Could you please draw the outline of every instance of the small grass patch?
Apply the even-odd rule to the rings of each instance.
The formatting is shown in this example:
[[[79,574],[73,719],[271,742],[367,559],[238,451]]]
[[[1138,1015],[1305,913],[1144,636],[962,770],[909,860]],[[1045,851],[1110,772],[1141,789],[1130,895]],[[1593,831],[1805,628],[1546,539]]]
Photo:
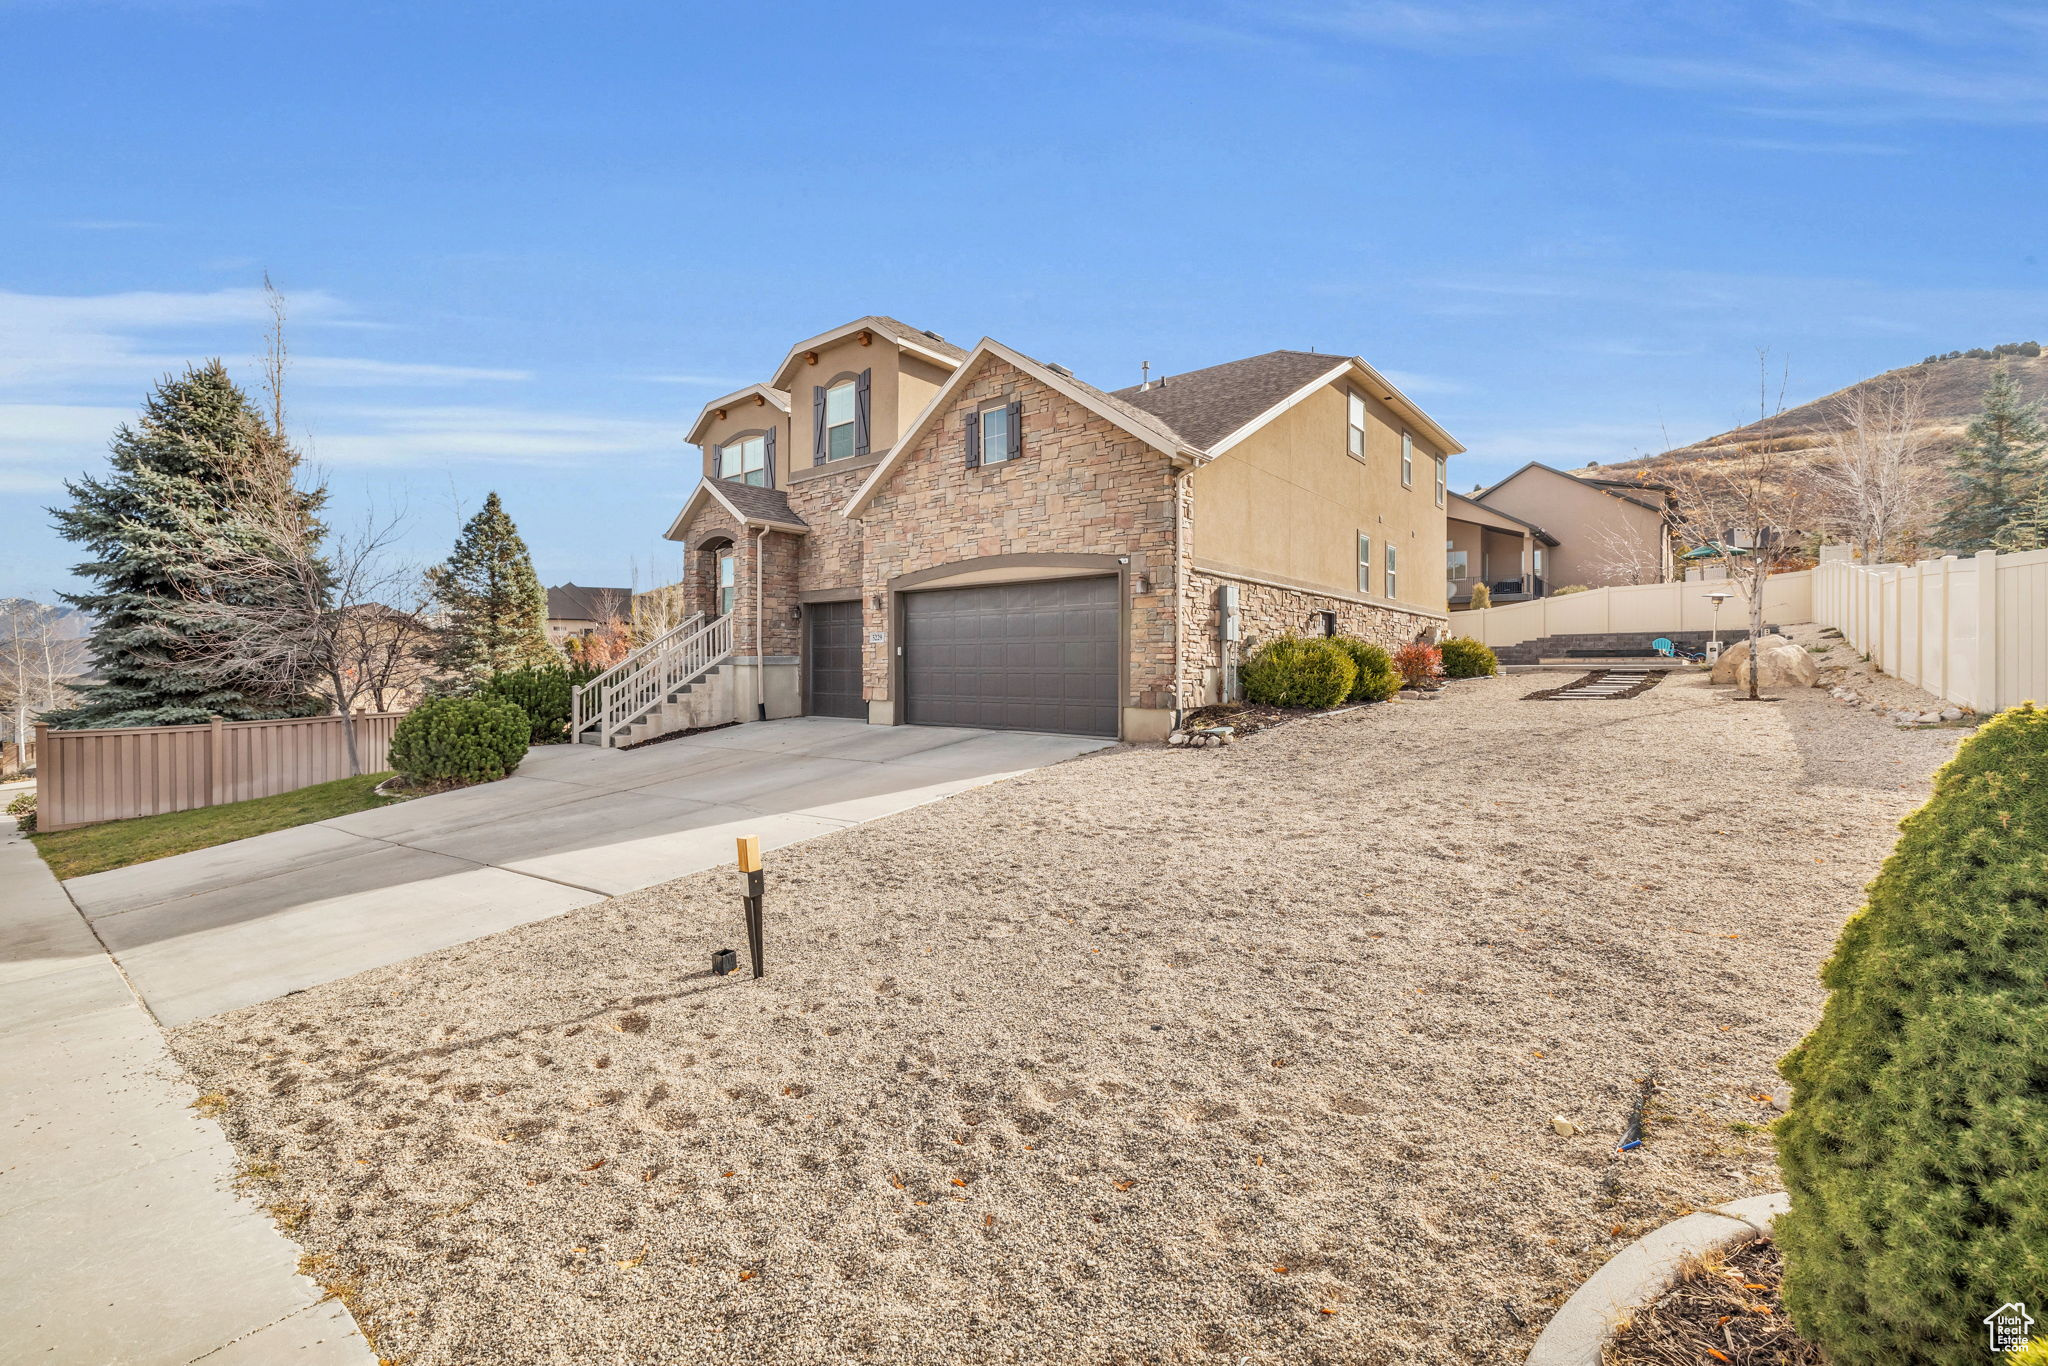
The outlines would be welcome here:
[[[385,805],[392,799],[376,796],[372,790],[392,774],[386,772],[342,779],[273,796],[200,809],[109,822],[30,836],[42,857],[59,879],[68,879],[148,861]]]

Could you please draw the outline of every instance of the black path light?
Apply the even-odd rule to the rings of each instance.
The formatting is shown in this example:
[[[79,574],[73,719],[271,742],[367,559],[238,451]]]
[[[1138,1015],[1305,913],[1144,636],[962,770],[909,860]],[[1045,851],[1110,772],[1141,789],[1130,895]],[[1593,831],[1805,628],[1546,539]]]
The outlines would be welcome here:
[[[764,975],[762,904],[765,882],[757,836],[745,836],[737,839],[738,868],[747,876],[747,890],[743,898],[753,977],[758,979]]]

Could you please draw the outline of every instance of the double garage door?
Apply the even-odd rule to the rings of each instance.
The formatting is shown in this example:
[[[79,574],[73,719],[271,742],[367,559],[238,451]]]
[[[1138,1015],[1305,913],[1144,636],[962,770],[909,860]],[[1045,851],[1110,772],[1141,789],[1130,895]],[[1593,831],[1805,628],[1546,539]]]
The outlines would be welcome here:
[[[1118,734],[1119,593],[1114,576],[915,591],[904,595],[903,635],[906,720],[912,723],[1114,736]]]

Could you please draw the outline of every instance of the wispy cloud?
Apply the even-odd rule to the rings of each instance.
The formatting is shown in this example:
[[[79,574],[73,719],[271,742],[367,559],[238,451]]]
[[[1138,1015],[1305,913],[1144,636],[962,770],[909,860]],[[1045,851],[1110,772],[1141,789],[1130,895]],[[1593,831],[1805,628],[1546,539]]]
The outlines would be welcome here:
[[[1709,138],[1712,144],[1739,149],[1800,155],[1835,156],[1895,156],[1908,154],[1911,149],[1896,144],[1850,141],[1827,141],[1753,137]]]
[[[309,454],[319,462],[350,466],[433,467],[457,464],[560,466],[602,465],[615,469],[645,460],[676,459],[681,451],[679,426],[675,423],[483,406],[370,407],[332,410],[323,416],[320,433],[309,443]]]
[[[137,387],[213,354],[250,364],[269,319],[266,297],[258,289],[229,289],[203,292],[138,291],[102,295],[64,296],[0,292],[0,388],[59,389],[67,385]],[[527,370],[294,352],[292,359],[293,380],[308,387],[355,387],[525,381],[533,377]],[[290,328],[319,333],[331,327],[357,329],[365,326],[339,298],[323,290],[296,291],[289,297]]]
[[[1927,5],[1878,0],[1728,0],[1724,3],[1620,5],[1608,0],[1334,0],[1330,3],[1230,4],[1179,11],[1155,31],[1148,20],[1133,19],[1128,28],[1170,41],[1212,41],[1219,32],[1237,31],[1255,46],[1277,35],[1310,34],[1366,48],[1389,48],[1468,58],[1507,57],[1524,66],[1587,73],[1618,83],[1701,93],[1734,112],[1765,118],[1865,124],[1924,122],[2026,123],[2048,121],[2048,15],[2020,5],[1978,4]]]

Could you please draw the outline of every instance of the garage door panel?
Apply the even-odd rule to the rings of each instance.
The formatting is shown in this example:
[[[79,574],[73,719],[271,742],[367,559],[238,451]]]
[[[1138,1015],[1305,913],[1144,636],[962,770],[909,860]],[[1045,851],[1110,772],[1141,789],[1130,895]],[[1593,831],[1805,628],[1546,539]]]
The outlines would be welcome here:
[[[807,623],[806,656],[808,710],[809,714],[864,719],[868,711],[863,697],[862,612],[859,601],[814,604],[806,609]]]
[[[905,596],[905,649],[906,719],[915,724],[945,724],[1114,736],[1117,732],[1119,629],[1117,579],[1091,578],[938,590]]]

